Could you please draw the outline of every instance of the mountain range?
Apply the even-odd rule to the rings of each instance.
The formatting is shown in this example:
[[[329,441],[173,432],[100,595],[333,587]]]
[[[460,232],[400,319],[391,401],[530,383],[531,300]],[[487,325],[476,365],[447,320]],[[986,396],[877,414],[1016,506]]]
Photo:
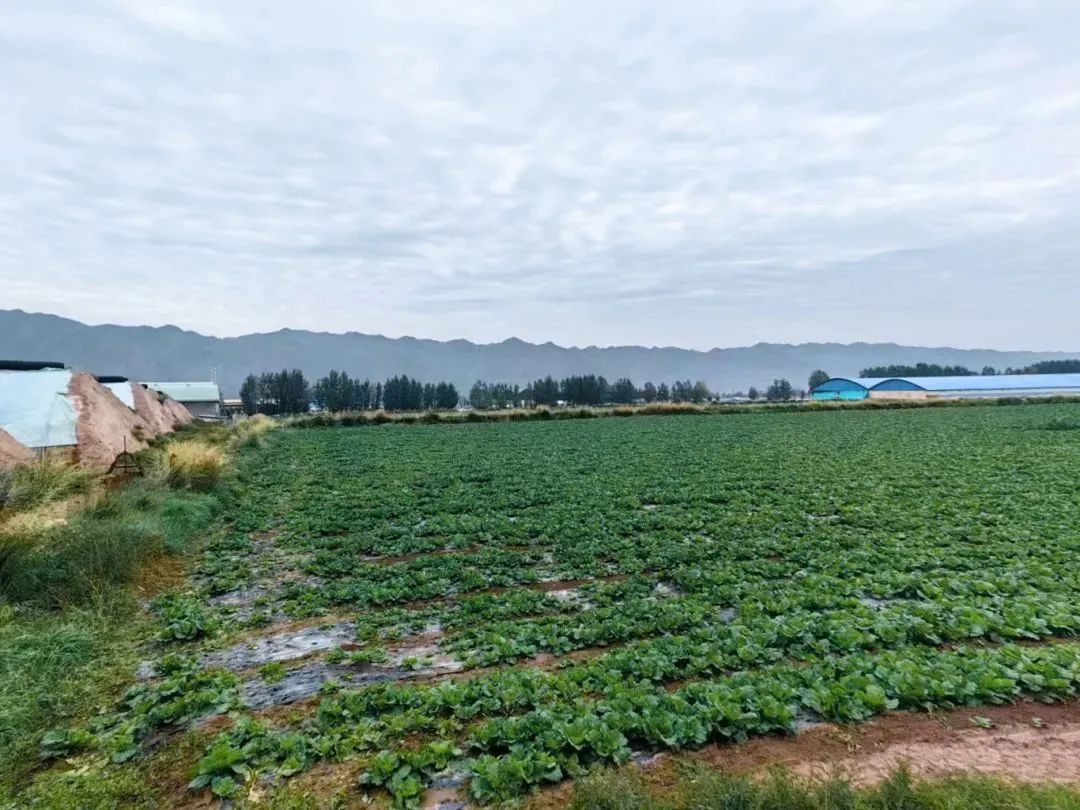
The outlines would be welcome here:
[[[892,343],[806,343],[797,345],[761,343],[752,346],[701,351],[669,347],[561,347],[550,342],[537,345],[513,338],[487,345],[463,340],[437,341],[410,337],[392,338],[355,332],[333,334],[290,329],[225,338],[208,336],[174,327],[91,325],[53,315],[0,309],[0,360],[55,360],[100,375],[118,375],[145,381],[217,379],[225,397],[235,397],[246,374],[297,367],[312,381],[334,368],[375,380],[403,373],[424,381],[452,380],[465,393],[476,379],[524,384],[549,374],[558,379],[573,374],[597,373],[611,380],[625,376],[642,385],[645,381],[704,380],[714,390],[725,392],[765,386],[776,378],[788,378],[798,390],[814,369],[823,369],[833,376],[852,376],[868,366],[923,362],[966,366],[973,369],[1019,367],[1043,360],[1074,358],[1080,353],[1014,351],[905,346]]]

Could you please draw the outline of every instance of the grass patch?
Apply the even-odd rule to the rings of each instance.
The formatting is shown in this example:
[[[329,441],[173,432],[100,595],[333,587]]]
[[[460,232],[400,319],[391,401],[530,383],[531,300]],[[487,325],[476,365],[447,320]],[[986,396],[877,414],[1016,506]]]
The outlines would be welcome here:
[[[64,770],[55,770],[42,774],[29,789],[19,794],[17,804],[13,803],[12,807],[29,809],[56,810],[63,808],[102,808],[124,808],[128,810],[152,810],[163,806],[152,787],[147,784],[140,770],[134,767],[108,769],[97,763],[93,766]]]
[[[0,599],[13,603],[29,603],[48,608],[89,604],[100,598],[107,590],[132,582],[139,568],[165,553],[181,553],[191,540],[207,528],[218,510],[220,499],[211,493],[169,490],[156,485],[151,481],[135,481],[123,489],[109,494],[97,504],[62,524],[38,534],[0,534]]]
[[[903,766],[874,788],[857,789],[843,779],[801,779],[781,769],[771,771],[763,780],[730,774],[696,763],[679,766],[673,785],[653,786],[637,768],[603,771],[577,782],[568,805],[571,810],[988,810],[1080,810],[1080,791],[1065,786],[1017,784],[989,776],[962,776],[916,781]]]
[[[100,701],[101,695],[113,692],[129,679],[138,659],[138,644],[143,626],[132,598],[121,592],[109,601],[57,615],[35,611],[18,615],[11,606],[0,607],[0,797],[38,764],[38,740],[43,729],[81,715]]]
[[[194,440],[170,445],[167,449],[167,463],[166,480],[171,486],[205,492],[215,487],[221,479],[226,464],[225,455],[221,448],[202,441]]]
[[[98,479],[95,473],[78,467],[61,458],[47,455],[38,462],[9,469],[0,469],[0,510],[26,510],[74,495],[88,492],[93,489]]]
[[[279,427],[279,423],[264,414],[258,414],[241,421],[232,426],[231,440],[234,447],[248,447],[258,445],[269,432]]]
[[[39,745],[44,731],[84,718],[130,683],[144,643],[155,627],[136,600],[134,584],[169,555],[182,555],[207,531],[231,491],[223,474],[229,458],[226,449],[240,444],[227,430],[219,447],[205,440],[201,430],[192,430],[146,452],[149,461],[173,458],[167,469],[149,464],[149,475],[117,489],[101,489],[98,476],[51,460],[4,475],[2,483],[6,516],[20,517],[87,491],[96,494],[80,512],[30,530],[9,518],[0,537],[0,806],[39,807],[155,806],[149,791],[130,767],[104,772],[94,763],[68,770],[55,769],[27,778],[39,764]],[[185,614],[167,617],[182,631],[193,619]],[[204,630],[195,616],[195,631]]]
[[[202,423],[186,426],[177,431],[169,443],[194,434],[202,441],[223,449],[228,453],[246,447],[258,446],[270,432],[280,427],[283,423],[263,414],[258,414],[229,425],[214,423]]]

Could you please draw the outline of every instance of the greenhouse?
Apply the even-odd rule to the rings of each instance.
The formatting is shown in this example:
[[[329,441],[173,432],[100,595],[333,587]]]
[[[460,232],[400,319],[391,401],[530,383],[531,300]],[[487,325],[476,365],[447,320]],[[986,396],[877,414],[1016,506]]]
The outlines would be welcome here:
[[[21,444],[32,449],[72,446],[76,444],[77,411],[68,394],[72,371],[65,369],[45,368],[26,371],[0,370],[0,426]]]
[[[1080,374],[1062,374],[982,375],[929,377],[856,378],[832,378],[812,389],[812,399],[822,401],[836,400],[887,399],[975,398],[1028,397],[1063,395],[1080,395]]]

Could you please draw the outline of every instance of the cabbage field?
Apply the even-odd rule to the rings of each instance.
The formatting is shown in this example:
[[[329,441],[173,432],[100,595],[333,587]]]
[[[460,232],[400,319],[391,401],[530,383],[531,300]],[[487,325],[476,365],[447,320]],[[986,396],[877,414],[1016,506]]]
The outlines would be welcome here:
[[[47,740],[54,754],[96,746],[120,760],[138,755],[157,730],[219,713],[232,716],[201,735],[191,788],[236,797],[336,762],[348,765],[364,790],[411,807],[433,786],[486,804],[577,776],[597,763],[622,763],[640,755],[787,733],[820,721],[855,722],[892,709],[920,710],[1011,701],[1023,695],[1051,702],[1073,695],[1080,684],[1080,533],[1080,429],[1080,405],[1058,405],[664,417],[446,426],[284,429],[243,461],[243,491],[196,573],[193,589],[156,600],[159,656],[124,704],[82,728],[54,732]]]

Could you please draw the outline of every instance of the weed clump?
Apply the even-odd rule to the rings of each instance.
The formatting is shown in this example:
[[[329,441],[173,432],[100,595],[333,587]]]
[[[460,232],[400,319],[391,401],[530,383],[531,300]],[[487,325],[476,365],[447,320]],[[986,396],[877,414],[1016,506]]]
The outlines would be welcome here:
[[[233,446],[239,448],[259,446],[267,434],[278,427],[278,423],[271,418],[263,414],[257,414],[234,424],[231,429]]]
[[[39,462],[0,471],[0,509],[28,509],[88,491],[93,487],[97,477],[93,472],[80,468],[66,460],[53,456],[45,456]]]
[[[173,487],[190,489],[198,491],[209,491],[219,482],[225,467],[225,457],[221,448],[199,441],[176,443],[168,448],[166,481]]]
[[[650,785],[646,775],[634,768],[600,771],[577,782],[568,806],[572,810],[765,810],[947,810],[984,810],[988,808],[1010,808],[1014,810],[1041,810],[1045,808],[1080,809],[1080,792],[1062,785],[1023,785],[988,776],[957,776],[917,781],[903,765],[877,786],[861,789],[840,778],[821,779],[801,778],[780,767],[761,779],[724,772],[702,764],[681,764],[676,770],[674,784]]]

